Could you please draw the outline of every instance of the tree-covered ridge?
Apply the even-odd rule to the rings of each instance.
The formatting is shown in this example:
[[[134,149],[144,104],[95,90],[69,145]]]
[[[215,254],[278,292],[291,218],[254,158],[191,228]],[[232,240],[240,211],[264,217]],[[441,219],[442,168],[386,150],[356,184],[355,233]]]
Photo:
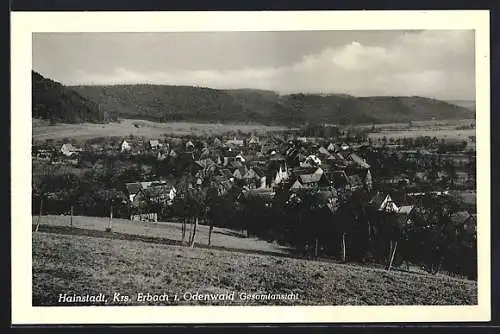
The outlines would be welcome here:
[[[49,121],[52,123],[59,123],[104,122],[116,119],[116,116],[106,113],[104,109],[100,110],[99,105],[95,102],[83,96],[77,92],[59,83],[44,77],[32,70],[32,117]]]
[[[396,122],[401,122],[436,119],[460,119],[475,118],[475,113],[469,109],[443,101],[416,96],[410,97],[358,97],[342,94],[296,94],[280,95],[275,92],[249,89],[227,90],[205,88],[201,87],[138,84],[132,85],[76,86],[70,87],[92,101],[101,104],[104,110],[117,113],[122,118],[138,118],[156,121],[169,121],[244,122],[272,124],[295,125],[306,123],[324,123],[347,124]]]

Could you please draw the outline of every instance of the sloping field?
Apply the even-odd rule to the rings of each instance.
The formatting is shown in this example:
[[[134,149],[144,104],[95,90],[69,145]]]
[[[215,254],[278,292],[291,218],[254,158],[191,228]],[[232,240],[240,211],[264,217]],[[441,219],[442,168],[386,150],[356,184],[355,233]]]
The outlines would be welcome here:
[[[265,133],[271,131],[276,131],[285,130],[285,127],[258,125],[232,124],[208,123],[196,123],[182,122],[160,123],[143,120],[123,119],[119,123],[97,124],[90,123],[74,124],[38,125],[33,126],[33,139],[38,140],[72,138],[83,140],[98,137],[118,136],[123,137],[130,135],[151,138],[155,138],[167,135],[219,135],[226,132],[235,131]]]
[[[112,226],[113,232],[142,237],[147,237],[168,239],[174,241],[181,241],[182,237],[182,223],[165,222],[157,223],[138,222],[122,219],[113,219]],[[243,233],[228,229],[214,227],[211,239],[211,245],[218,247],[223,247],[233,249],[238,249],[271,253],[284,254],[288,253],[288,249],[282,246],[252,237],[247,238]],[[108,225],[109,219],[100,217],[73,216],[73,227],[87,230],[104,231]],[[50,215],[48,216],[42,216],[40,224],[43,226],[64,227],[70,227],[70,216],[60,216]],[[205,225],[198,225],[196,236],[196,243],[207,245],[208,241],[209,227]],[[38,217],[33,217],[33,223],[37,223]],[[189,234],[189,224],[188,229]]]
[[[216,250],[169,246],[133,241],[39,233],[33,233],[33,305],[68,305],[72,303],[59,303],[60,295],[104,295],[105,302],[93,304],[102,305],[292,305],[468,305],[477,304],[477,288],[475,283],[470,281],[365,268],[361,267],[270,256],[242,254]],[[234,291],[234,298],[223,300],[185,300],[191,295],[231,295]],[[138,293],[154,295],[167,295],[169,300],[155,301],[139,300]],[[113,301],[116,293],[125,296],[121,301]],[[269,299],[278,295],[287,295],[290,299]],[[253,294],[267,297],[262,297],[244,298]]]

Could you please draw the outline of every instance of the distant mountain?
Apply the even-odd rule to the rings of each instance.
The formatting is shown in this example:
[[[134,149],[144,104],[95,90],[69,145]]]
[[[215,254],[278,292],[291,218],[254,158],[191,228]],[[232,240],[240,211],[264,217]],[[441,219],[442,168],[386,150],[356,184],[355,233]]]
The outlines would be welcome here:
[[[446,102],[459,106],[475,111],[476,107],[476,105],[475,101],[471,100],[450,100]]]
[[[275,92],[251,89],[224,90],[199,87],[138,84],[132,85],[70,86],[74,90],[95,103],[100,103],[105,110],[116,113],[123,118],[137,118],[158,121],[243,122],[288,125],[297,125],[307,123],[359,124],[364,123],[400,122],[436,119],[466,119],[475,117],[474,112],[466,108],[438,100],[421,97],[356,97],[344,94],[296,94],[280,95]]]
[[[103,122],[110,119],[106,113],[100,111],[97,103],[88,99],[70,88],[66,87],[59,83],[45,77],[32,70],[32,117],[34,118],[47,120],[53,123]]]

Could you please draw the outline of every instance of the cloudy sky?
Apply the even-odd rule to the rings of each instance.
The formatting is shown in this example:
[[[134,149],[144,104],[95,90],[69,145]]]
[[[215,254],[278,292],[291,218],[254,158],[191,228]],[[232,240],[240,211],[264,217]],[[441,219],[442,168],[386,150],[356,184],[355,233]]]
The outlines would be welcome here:
[[[92,84],[144,83],[205,86],[215,88],[253,88],[273,90],[279,92],[345,93],[360,96],[383,95],[418,95],[447,100],[460,99],[473,100],[475,96],[474,31],[442,30],[412,31],[313,31],[291,32],[215,32],[191,33],[33,33],[33,69],[43,75],[67,85]]]

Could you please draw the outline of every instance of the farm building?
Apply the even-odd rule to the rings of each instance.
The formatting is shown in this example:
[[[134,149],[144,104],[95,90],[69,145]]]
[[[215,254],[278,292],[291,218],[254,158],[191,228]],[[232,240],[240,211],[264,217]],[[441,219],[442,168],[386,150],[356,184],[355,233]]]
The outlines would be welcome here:
[[[149,140],[149,147],[152,149],[159,149],[163,146],[162,145],[159,141],[160,140]]]

